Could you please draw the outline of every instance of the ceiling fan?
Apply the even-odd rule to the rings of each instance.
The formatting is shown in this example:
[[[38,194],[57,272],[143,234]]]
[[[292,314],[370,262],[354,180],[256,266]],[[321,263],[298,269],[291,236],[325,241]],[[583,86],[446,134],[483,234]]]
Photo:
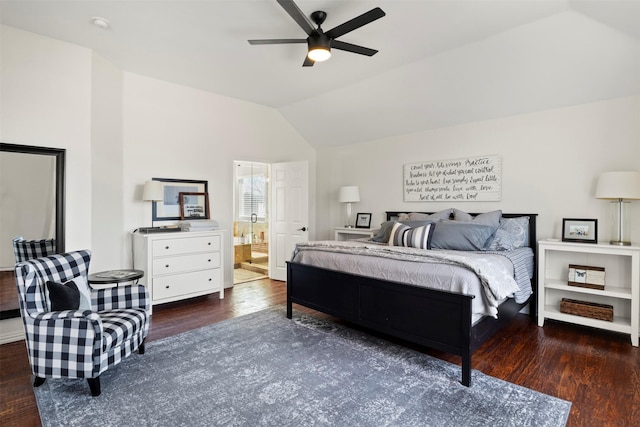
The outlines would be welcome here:
[[[316,11],[311,14],[311,20],[317,25],[317,29],[292,0],[276,0],[294,20],[309,36],[305,39],[277,39],[247,40],[252,45],[277,44],[308,43],[308,52],[302,66],[313,66],[315,62],[323,61],[330,58],[332,48],[336,49],[369,56],[376,54],[377,50],[372,49],[336,40],[339,37],[385,16],[384,11],[378,7],[356,17],[325,32],[320,28],[328,15],[323,11]]]

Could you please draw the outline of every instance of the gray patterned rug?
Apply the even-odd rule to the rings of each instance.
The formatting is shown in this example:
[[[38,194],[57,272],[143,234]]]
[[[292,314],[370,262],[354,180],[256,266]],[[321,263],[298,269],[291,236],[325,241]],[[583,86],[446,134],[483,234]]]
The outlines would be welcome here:
[[[287,320],[282,309],[271,309],[236,318],[147,344],[146,355],[135,354],[101,376],[102,395],[91,398],[86,380],[47,380],[43,386],[34,389],[43,426],[211,426],[218,425],[243,426],[565,426],[571,403],[473,371],[471,389],[460,385],[460,367],[348,328],[294,312],[294,320]]]

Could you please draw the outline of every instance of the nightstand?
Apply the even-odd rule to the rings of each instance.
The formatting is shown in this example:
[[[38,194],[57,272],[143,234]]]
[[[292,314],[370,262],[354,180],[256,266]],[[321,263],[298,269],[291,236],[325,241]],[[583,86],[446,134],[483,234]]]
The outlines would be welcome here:
[[[551,240],[541,240],[538,245],[539,249],[538,276],[539,280],[538,299],[538,325],[543,326],[545,318],[568,322],[629,334],[633,346],[639,346],[640,316],[640,246],[617,246],[606,243],[593,244],[564,242]],[[560,312],[560,303],[563,298],[613,306],[613,321],[602,320]],[[605,271],[605,285],[604,290],[568,285],[569,264],[576,264],[584,266],[603,267]]]
[[[371,238],[375,236],[378,230],[369,228],[354,228],[338,227],[334,227],[335,236],[334,240],[340,241],[344,241],[353,239],[366,238]]]

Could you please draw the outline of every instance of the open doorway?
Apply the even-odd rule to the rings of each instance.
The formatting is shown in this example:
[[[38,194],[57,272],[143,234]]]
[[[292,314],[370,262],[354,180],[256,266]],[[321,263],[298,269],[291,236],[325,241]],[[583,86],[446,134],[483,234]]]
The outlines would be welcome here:
[[[265,278],[269,276],[268,266],[269,254],[268,238],[269,234],[269,209],[268,205],[269,183],[269,165],[264,163],[241,161],[234,161],[234,221],[233,228],[234,250],[234,284]]]

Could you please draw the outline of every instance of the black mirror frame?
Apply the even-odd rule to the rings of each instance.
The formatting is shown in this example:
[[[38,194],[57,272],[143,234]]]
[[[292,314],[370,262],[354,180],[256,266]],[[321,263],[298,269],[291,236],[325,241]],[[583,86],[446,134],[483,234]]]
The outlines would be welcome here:
[[[56,253],[64,253],[65,249],[65,160],[66,149],[21,145],[4,143],[0,143],[0,151],[28,154],[54,156],[56,161],[56,189],[56,228]],[[20,317],[19,310],[7,310],[0,312],[0,319],[5,319],[15,317]]]

